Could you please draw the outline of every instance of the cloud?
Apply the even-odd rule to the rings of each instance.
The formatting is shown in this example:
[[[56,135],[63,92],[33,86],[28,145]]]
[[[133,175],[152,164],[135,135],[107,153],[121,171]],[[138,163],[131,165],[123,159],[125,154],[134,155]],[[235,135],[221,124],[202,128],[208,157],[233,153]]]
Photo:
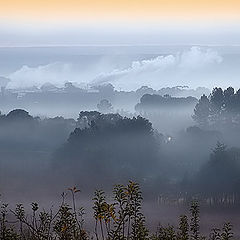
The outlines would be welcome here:
[[[216,64],[220,64],[223,60],[223,58],[217,52],[210,49],[208,49],[204,50],[199,47],[192,47],[190,51],[183,52],[180,56],[179,59],[178,64],[180,68],[187,69],[198,69],[211,66],[211,65]]]
[[[131,81],[138,81],[135,83],[139,83],[147,85],[159,85],[166,83],[168,80],[175,84],[180,84],[182,80],[181,78],[184,77],[190,82],[190,81],[194,80],[193,73],[201,74],[205,71],[209,71],[213,67],[218,65],[222,63],[223,59],[217,52],[210,49],[203,49],[199,47],[193,47],[188,51],[183,52],[175,55],[159,56],[155,58],[147,60],[138,61],[134,61],[130,67],[122,70],[116,69],[110,72],[100,74],[94,79],[93,84],[109,82],[113,82],[117,85],[121,83],[125,84],[129,86],[132,85]],[[168,83],[171,85],[171,82]]]
[[[165,86],[173,86],[181,84],[193,86],[206,85],[202,82],[204,78],[207,82],[211,78],[216,78],[216,69],[223,61],[223,57],[221,56],[214,50],[197,47],[192,47],[191,49],[172,55],[158,56],[154,58],[131,62],[130,67],[120,68],[114,68],[109,60],[102,60],[98,63],[90,66],[84,69],[70,63],[57,62],[35,67],[24,66],[8,76],[11,80],[7,87],[10,88],[16,88],[36,86],[38,87],[47,82],[50,82],[58,86],[62,86],[66,81],[70,81],[78,83],[92,84],[113,83],[117,88],[130,89],[135,89],[143,85],[148,85],[157,88]],[[117,55],[113,61],[118,61]]]
[[[107,73],[103,73],[99,74],[93,82],[94,83],[99,83],[109,81],[109,80],[123,77],[127,75],[144,73],[157,71],[167,69],[170,67],[175,66],[176,62],[176,58],[172,55],[168,55],[170,56],[162,57],[164,56],[159,56],[153,59],[148,60],[136,61],[132,62],[132,63],[131,67],[122,70],[116,69],[112,71]]]
[[[11,80],[11,82],[6,86],[9,88],[22,88],[35,86],[39,87],[40,86],[46,82],[50,82],[53,84],[58,85],[56,86],[62,85],[68,80],[70,73],[72,76],[72,68],[71,64],[61,63],[55,62],[57,63],[53,63],[46,65],[35,67],[29,67],[25,65],[20,69],[13,73],[8,76]]]

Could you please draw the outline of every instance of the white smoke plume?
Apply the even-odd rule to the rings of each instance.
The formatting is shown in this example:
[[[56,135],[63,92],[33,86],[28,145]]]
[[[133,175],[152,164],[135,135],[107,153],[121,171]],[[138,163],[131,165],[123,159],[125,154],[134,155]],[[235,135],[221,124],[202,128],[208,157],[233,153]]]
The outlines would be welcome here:
[[[211,76],[211,70],[223,62],[223,57],[219,55],[216,51],[209,49],[204,50],[198,47],[192,47],[190,50],[182,53],[179,53],[175,55],[161,56],[148,60],[138,61],[134,61],[130,67],[126,69],[121,70],[115,69],[111,72],[106,73],[102,73],[92,82],[96,84],[99,83],[112,82],[118,85],[122,84],[123,85],[130,86],[135,84],[134,81],[137,81],[138,84],[151,85],[157,87],[162,85],[189,84],[196,79],[201,75],[208,75],[208,72]],[[186,80],[183,83],[183,77]]]
[[[138,61],[133,61],[129,67],[120,69],[113,69],[109,70],[109,67],[103,67],[101,70],[95,66],[89,67],[87,72],[82,72],[70,63],[66,63],[58,62],[36,67],[31,67],[25,66],[8,76],[11,80],[7,87],[10,88],[19,88],[35,86],[39,87],[46,82],[50,82],[58,86],[62,86],[67,81],[79,83],[93,84],[112,83],[117,88],[128,89],[126,90],[135,89],[143,85],[148,85],[155,88],[159,88],[165,86],[173,86],[181,84],[192,86],[206,85],[206,82],[217,77],[215,75],[216,69],[223,61],[223,57],[213,50],[197,47],[192,47],[191,49],[174,55],[160,56],[150,59]],[[205,82],[198,82],[203,80],[205,78]],[[103,66],[107,66],[106,62]]]

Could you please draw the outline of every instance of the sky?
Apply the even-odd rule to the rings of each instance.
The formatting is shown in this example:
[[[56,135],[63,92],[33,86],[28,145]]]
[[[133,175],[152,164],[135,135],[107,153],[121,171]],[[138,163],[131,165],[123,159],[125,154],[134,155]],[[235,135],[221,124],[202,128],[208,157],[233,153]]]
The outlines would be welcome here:
[[[47,19],[55,19],[64,21],[73,19],[82,21],[89,20],[100,21],[103,19],[111,20],[116,19],[122,20],[123,18],[140,20],[153,19],[158,20],[162,18],[162,17],[195,19],[199,18],[220,19],[239,19],[240,2],[237,0],[130,0],[78,0],[9,0],[2,2],[0,12],[2,16],[19,19],[36,19],[40,20]]]
[[[0,17],[0,46],[43,46],[68,45],[155,45],[167,44],[172,45],[176,44],[231,45],[240,45],[240,0],[234,0],[129,0],[38,0],[1,0]]]

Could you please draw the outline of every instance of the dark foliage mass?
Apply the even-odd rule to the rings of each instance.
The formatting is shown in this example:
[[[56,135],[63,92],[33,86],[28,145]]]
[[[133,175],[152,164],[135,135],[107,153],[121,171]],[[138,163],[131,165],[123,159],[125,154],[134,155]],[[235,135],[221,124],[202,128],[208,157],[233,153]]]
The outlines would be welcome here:
[[[183,97],[179,98],[175,97],[171,97],[171,96],[167,94],[163,96],[159,95],[154,95],[146,94],[141,97],[140,101],[141,102],[136,105],[135,109],[140,112],[149,111],[160,111],[161,109],[180,108],[185,108],[193,106],[197,103],[197,99],[193,97]]]
[[[203,166],[199,172],[197,177],[197,181],[199,186],[199,190],[205,192],[218,194],[224,192],[225,194],[230,193],[239,192],[238,187],[239,189],[240,178],[239,174],[240,170],[240,149],[227,149],[224,144],[218,143],[216,147],[213,151],[208,162]]]
[[[203,127],[208,127],[212,125],[238,125],[240,120],[239,118],[240,112],[240,91],[235,91],[231,86],[225,90],[223,90],[220,88],[214,88],[212,92],[209,96],[203,95],[200,99],[194,110],[193,118]]]
[[[41,119],[38,117],[34,117],[30,115],[27,111],[20,109],[16,109],[11,111],[6,115],[0,115],[0,130],[1,128],[0,138],[1,146],[5,146],[5,150],[8,149],[15,150],[11,148],[14,147],[13,146],[20,149],[27,148],[32,150],[36,149],[41,150],[50,148],[55,147],[64,142],[70,131],[74,129],[76,125],[75,121],[72,119],[64,119],[63,117],[47,118]]]
[[[156,175],[156,169],[159,169],[159,145],[154,135],[151,123],[142,117],[131,118],[122,117],[118,114],[101,114],[98,112],[81,112],[77,122],[78,127],[70,135],[66,144],[56,153],[54,166],[65,171],[69,170],[71,172],[75,169],[83,173],[91,174],[97,178],[107,182],[113,180],[125,179],[129,178],[148,181]]]

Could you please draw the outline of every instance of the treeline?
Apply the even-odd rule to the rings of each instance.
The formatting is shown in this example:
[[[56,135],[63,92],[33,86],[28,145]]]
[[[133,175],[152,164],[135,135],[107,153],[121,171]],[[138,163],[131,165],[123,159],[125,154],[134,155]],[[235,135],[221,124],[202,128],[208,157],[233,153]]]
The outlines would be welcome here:
[[[229,125],[235,126],[240,123],[240,90],[236,91],[232,87],[228,87],[228,88],[224,90],[221,88],[214,88],[209,96],[203,95],[202,96],[199,101],[195,107],[194,112],[193,119],[202,127]]]
[[[175,109],[176,112],[178,108],[179,109],[180,109],[192,107],[197,103],[197,99],[193,97],[173,97],[169,95],[164,95],[164,96],[153,94],[154,95],[148,94],[144,94],[141,98],[139,103],[135,106],[135,110],[138,112],[148,112],[155,111],[168,110]]]
[[[59,88],[50,83],[46,83],[40,88],[33,87],[29,89],[8,89],[2,88],[0,94],[0,109],[7,112],[9,109],[20,108],[27,109],[35,114],[46,115],[52,115],[60,113],[64,110],[64,115],[72,117],[80,109],[85,110],[94,110],[98,109],[102,110],[101,105],[102,100],[108,100],[112,105],[114,111],[121,111],[134,112],[134,107],[138,102],[141,97],[145,94],[155,94],[162,95],[169,94],[173,96],[194,96],[198,98],[204,93],[208,95],[209,90],[205,88],[190,89],[184,86],[180,86],[169,88],[164,88],[157,90],[155,90],[147,86],[143,86],[135,91],[129,91],[117,90],[110,84],[105,84],[93,86],[89,86],[87,89],[80,88],[72,83],[68,81],[63,88]],[[100,108],[96,107],[100,102]]]
[[[48,169],[43,173],[44,179],[63,184],[63,175],[75,183],[88,181],[89,188],[89,192],[96,185],[110,186],[112,182],[120,182],[126,179],[132,179],[138,181],[143,187],[144,191],[149,191],[148,197],[153,197],[162,192],[167,193],[187,192],[193,196],[199,192],[203,195],[239,194],[240,172],[240,155],[239,134],[235,130],[238,125],[236,121],[229,121],[229,125],[234,126],[234,131],[230,131],[227,127],[223,130],[216,127],[226,112],[231,112],[235,120],[238,113],[234,110],[239,93],[229,88],[224,91],[217,87],[207,99],[210,108],[208,121],[209,127],[195,126],[189,127],[174,136],[163,134],[154,129],[151,122],[142,116],[132,117],[124,117],[118,114],[109,113],[105,114],[95,111],[81,111],[77,120],[62,117],[46,118],[33,117],[27,112],[21,109],[14,110],[5,115],[0,114],[0,142],[1,164],[8,164],[4,169],[10,170],[28,158],[29,163],[42,165],[43,160]],[[179,99],[168,96],[156,98],[166,101],[175,102]],[[38,169],[33,167],[29,172],[35,176]],[[0,173],[3,177],[2,182],[9,171],[5,171]],[[195,109],[201,109],[201,102],[201,98]],[[22,181],[21,172],[19,172],[19,181]],[[212,124],[213,119],[216,119],[216,123]],[[92,181],[87,180],[93,175]],[[17,174],[13,171],[15,178]]]
[[[13,150],[13,147],[17,149],[40,150],[51,150],[59,146],[59,144],[63,144],[70,133],[76,126],[76,121],[73,119],[66,119],[62,117],[46,118],[35,117],[31,116],[28,112],[22,109],[15,109],[6,114],[0,114],[0,149],[5,150],[9,149]]]
[[[216,141],[224,142],[224,137],[217,131],[196,127],[190,127],[179,135],[171,137],[160,133],[154,129],[150,121],[140,116],[131,118],[123,117],[118,114],[103,114],[96,111],[81,111],[77,120],[65,119],[61,117],[41,119],[37,117],[33,117],[26,111],[18,109],[0,117],[0,139],[1,163],[4,167],[6,161],[8,171],[1,172],[1,176],[8,180],[7,173],[28,159],[28,164],[33,167],[29,171],[32,175],[36,176],[34,165],[40,166],[47,163],[48,168],[42,173],[48,181],[64,183],[62,176],[65,176],[75,183],[88,181],[88,185],[89,191],[96,185],[109,187],[112,182],[119,182],[129,178],[138,181],[143,187],[144,191],[149,191],[148,197],[153,197],[163,192],[179,193],[179,191],[194,195],[199,192],[203,195],[217,195],[239,193],[240,175],[240,149],[228,147]],[[23,181],[22,175],[19,171],[19,181]],[[93,180],[89,182],[89,176],[94,176]],[[18,176],[13,172],[15,178]]]
[[[123,181],[128,178],[135,179],[143,185],[144,189],[153,189],[149,191],[158,195],[159,188],[164,192],[186,192],[190,195],[194,195],[200,193],[203,195],[219,195],[223,194],[240,193],[238,188],[240,181],[240,148],[228,148],[223,143],[217,142],[220,137],[219,133],[214,131],[206,130],[196,127],[192,127],[176,138],[167,137],[154,130],[151,123],[147,120],[141,117],[126,118],[116,114],[103,114],[94,111],[92,112],[81,112],[77,121],[77,127],[70,135],[66,143],[55,152],[53,163],[54,169],[61,175],[75,175],[77,182],[87,181],[89,174],[95,177],[98,183],[107,185],[112,181]],[[201,155],[202,149],[207,149],[205,154]],[[209,147],[213,144],[213,150],[209,152]],[[89,186],[96,184],[93,182],[89,182]]]
[[[201,166],[199,171],[192,178],[185,175],[181,184],[183,188],[183,190],[189,193],[192,192],[193,195],[201,193],[202,197],[206,196],[210,197],[211,196],[223,196],[227,197],[234,193],[239,193],[240,175],[240,148],[227,148],[227,146],[219,142],[218,141],[217,145],[210,155],[209,160]],[[234,199],[235,203],[240,203],[239,195],[236,195]]]
[[[85,240],[89,239],[104,240],[123,240],[127,239],[140,240],[197,240],[201,239],[218,240],[228,240],[233,239],[232,225],[229,223],[225,223],[222,228],[213,228],[208,237],[202,235],[200,229],[200,209],[197,201],[193,200],[190,208],[189,215],[181,215],[179,219],[179,225],[175,227],[171,225],[164,226],[160,225],[155,233],[152,233],[148,230],[145,217],[142,211],[142,195],[141,190],[138,184],[130,181],[126,186],[122,185],[116,185],[113,190],[113,198],[108,200],[102,190],[96,190],[93,199],[93,217],[95,223],[91,231],[86,230],[84,223],[85,210],[81,207],[77,207],[77,196],[80,190],[75,187],[69,188],[67,193],[62,193],[62,202],[58,209],[51,208],[49,211],[40,208],[37,203],[31,203],[31,215],[27,212],[22,204],[18,204],[14,210],[9,209],[8,204],[2,204],[0,214],[0,239],[5,240]],[[67,194],[70,194],[70,201],[67,200]]]

